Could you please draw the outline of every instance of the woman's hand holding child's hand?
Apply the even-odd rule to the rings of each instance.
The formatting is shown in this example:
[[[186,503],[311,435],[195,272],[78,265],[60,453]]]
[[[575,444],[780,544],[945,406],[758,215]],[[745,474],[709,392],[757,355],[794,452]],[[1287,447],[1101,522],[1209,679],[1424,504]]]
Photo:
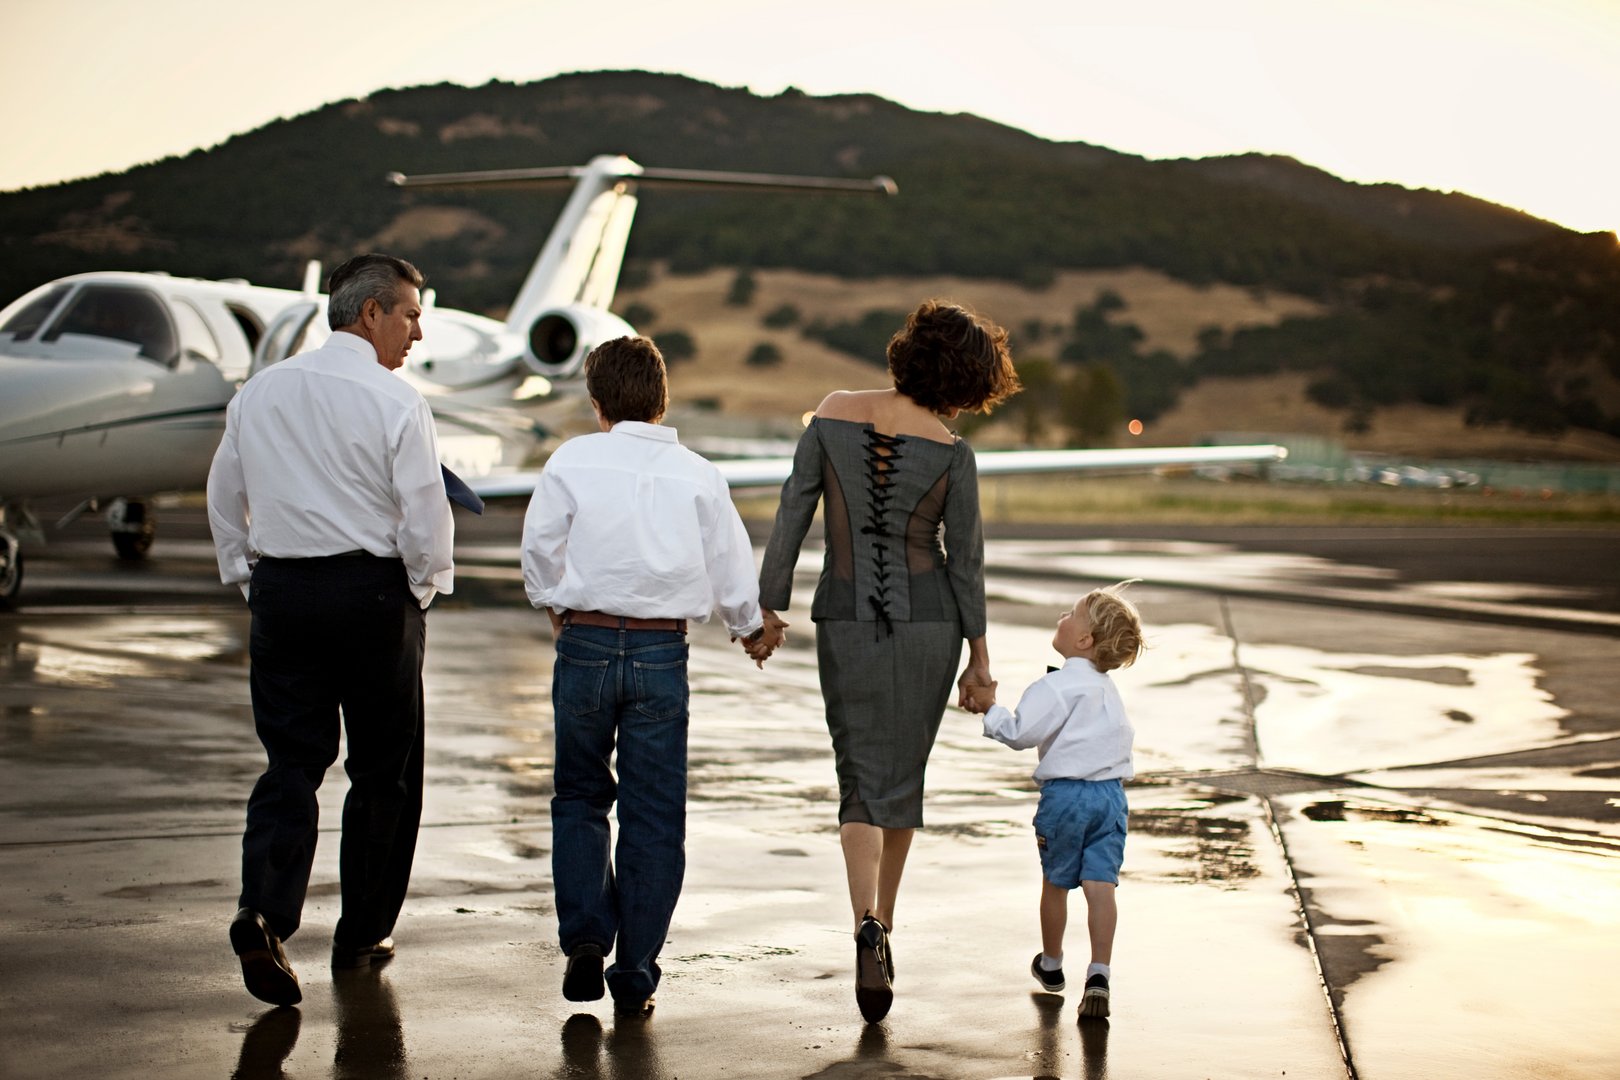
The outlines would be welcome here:
[[[996,704],[995,691],[998,683],[994,681],[986,683],[964,683],[961,688],[963,693],[962,706],[974,714],[983,714]]]

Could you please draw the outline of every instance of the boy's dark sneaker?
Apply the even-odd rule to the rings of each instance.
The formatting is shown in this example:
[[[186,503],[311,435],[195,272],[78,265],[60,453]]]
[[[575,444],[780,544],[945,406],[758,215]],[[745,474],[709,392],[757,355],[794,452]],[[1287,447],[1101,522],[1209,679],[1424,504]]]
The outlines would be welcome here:
[[[1046,991],[1052,993],[1061,993],[1066,985],[1062,969],[1046,970],[1041,965],[1042,953],[1037,953],[1032,961],[1030,969],[1031,973]]]
[[[1084,995],[1078,1012],[1081,1017],[1108,1017],[1110,1010],[1110,994],[1108,977],[1098,973],[1089,976],[1086,981]]]
[[[655,1007],[655,999],[650,996],[644,999],[614,999],[614,1013],[616,1017],[627,1019],[645,1019],[650,1017]]]
[[[578,947],[568,956],[563,983],[563,996],[570,1001],[580,1002],[599,1000],[604,995],[603,964],[603,950],[594,944],[586,944]]]

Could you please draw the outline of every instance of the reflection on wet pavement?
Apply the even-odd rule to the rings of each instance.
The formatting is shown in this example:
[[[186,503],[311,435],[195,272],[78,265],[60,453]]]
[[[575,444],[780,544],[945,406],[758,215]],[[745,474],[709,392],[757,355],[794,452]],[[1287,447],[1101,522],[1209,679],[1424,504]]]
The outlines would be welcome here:
[[[1602,1076],[1617,1063],[1612,1012],[1620,943],[1620,842],[1593,843],[1590,836],[1461,813],[1417,809],[1358,796],[1333,801],[1298,795],[1279,799],[1289,849],[1310,904],[1323,912],[1355,917],[1347,948],[1334,949],[1335,925],[1325,933],[1327,978],[1342,994],[1349,1040],[1362,1076]]]
[[[1398,664],[1385,657],[1351,651],[1338,655],[1281,645],[1244,645],[1241,656],[1262,696],[1256,706],[1257,734],[1265,763],[1317,773],[1350,773],[1430,761],[1446,761],[1554,744],[1566,738],[1558,722],[1566,714],[1537,683],[1541,673],[1533,655],[1514,653],[1480,656],[1417,656]]]
[[[1331,1002],[1360,1078],[1613,1076],[1620,1043],[1607,1016],[1620,957],[1620,740],[1554,693],[1545,674],[1558,634],[1500,630],[1491,647],[1378,615],[1333,610],[1328,631],[1299,637],[1269,630],[1281,609],[1246,600],[1236,619],[1221,600],[1138,586],[1152,648],[1139,666],[1116,674],[1139,734],[1111,1024],[1076,1024],[1077,996],[1034,993],[1025,968],[1037,945],[1038,866],[1030,834],[1035,759],[983,739],[977,719],[951,709],[929,768],[928,828],[917,838],[895,938],[901,974],[895,1011],[882,1026],[861,1025],[849,999],[850,951],[836,830],[837,794],[806,615],[789,611],[791,644],[760,673],[712,625],[693,632],[689,870],[653,1018],[628,1023],[563,1002],[550,894],[550,641],[544,620],[525,610],[444,609],[429,620],[428,806],[398,958],[381,972],[331,974],[323,962],[337,907],[335,826],[346,783],[336,767],[319,795],[327,824],[303,931],[288,945],[307,992],[301,1009],[261,1011],[242,992],[221,932],[234,903],[242,802],[261,761],[250,727],[241,612],[0,619],[0,926],[6,944],[0,1062],[8,1076],[81,1076],[92,1057],[108,1076],[920,1076],[1345,1076]],[[1052,621],[1085,585],[1043,560],[1000,605],[990,635],[1002,700],[1011,704],[1051,659]],[[39,1010],[73,1007],[94,1014],[88,1048],[51,1036]],[[1071,967],[1083,968],[1083,916],[1071,917]],[[1246,622],[1267,626],[1270,640],[1233,637]],[[1197,565],[1208,553],[1161,552]]]
[[[987,544],[987,560],[1001,572],[1037,577],[1060,575],[1105,582],[1136,579],[1202,589],[1216,583],[1224,593],[1264,596],[1307,594],[1317,601],[1390,609],[1439,610],[1494,618],[1543,618],[1619,630],[1620,618],[1605,612],[1580,609],[1602,595],[1601,588],[1500,581],[1436,581],[1402,582],[1396,571],[1297,553],[1246,551],[1224,543],[1101,539],[1054,541],[994,541]]]
[[[336,1019],[336,1037],[332,1073],[334,1080],[405,1080],[411,1073],[403,1027],[393,991],[386,976],[374,969],[334,972],[332,986]]]
[[[285,1076],[284,1064],[295,1048],[300,1030],[302,1015],[299,1010],[291,1008],[273,1008],[263,1014],[245,1031],[236,1067],[231,1074],[231,1080],[280,1080]]]

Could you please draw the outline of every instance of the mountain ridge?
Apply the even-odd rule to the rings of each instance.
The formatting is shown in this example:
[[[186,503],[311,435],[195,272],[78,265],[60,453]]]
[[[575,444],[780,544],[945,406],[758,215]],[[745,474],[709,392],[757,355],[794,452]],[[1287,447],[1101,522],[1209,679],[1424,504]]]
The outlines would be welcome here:
[[[1111,366],[1134,404],[1163,408],[1198,377],[1307,371],[1313,401],[1341,411],[1350,427],[1402,401],[1456,409],[1468,421],[1551,433],[1574,426],[1620,435],[1620,253],[1611,234],[1582,234],[1467,195],[1344,181],[1288,157],[1254,154],[1198,159],[1149,159],[1081,142],[1053,142],[972,114],[922,113],[869,93],[813,97],[792,88],[768,97],[683,76],[631,71],[574,73],[532,83],[441,84],[380,91],[270,123],[211,148],[84,180],[0,194],[0,297],[8,299],[47,279],[87,269],[147,269],[295,285],[308,258],[331,262],[379,239],[428,268],[444,305],[491,312],[512,298],[564,198],[557,194],[388,191],[380,175],[582,163],[598,153],[626,153],[648,166],[895,177],[898,200],[835,200],[658,192],[647,195],[627,252],[627,282],[654,261],[679,275],[717,267],[790,269],[849,277],[961,275],[1045,287],[1061,272],[1147,268],[1195,286],[1228,285],[1311,300],[1316,313],[1208,335],[1197,357],[1165,358],[1143,348],[1099,349],[1080,332],[1081,312],[1060,346],[1065,367]],[[1120,324],[1128,311],[1091,315]]]

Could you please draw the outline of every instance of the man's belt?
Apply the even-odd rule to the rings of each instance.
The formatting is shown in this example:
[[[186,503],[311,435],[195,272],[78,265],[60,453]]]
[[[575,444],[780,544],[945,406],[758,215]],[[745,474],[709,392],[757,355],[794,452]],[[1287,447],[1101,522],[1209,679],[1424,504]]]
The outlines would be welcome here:
[[[687,620],[671,618],[645,619],[612,615],[594,611],[570,611],[564,612],[562,618],[565,626],[574,625],[601,627],[624,630],[645,630],[687,633]]]

